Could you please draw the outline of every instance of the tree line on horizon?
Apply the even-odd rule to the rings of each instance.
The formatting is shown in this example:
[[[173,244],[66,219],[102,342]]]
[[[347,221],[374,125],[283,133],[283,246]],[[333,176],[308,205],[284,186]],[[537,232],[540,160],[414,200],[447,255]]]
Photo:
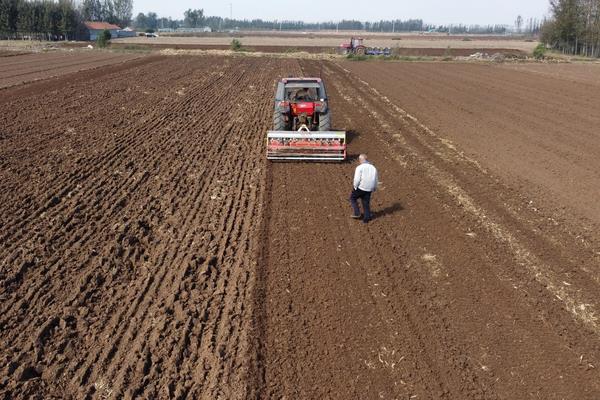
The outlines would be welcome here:
[[[552,48],[567,54],[595,57],[600,57],[600,0],[550,0],[552,18],[543,26],[541,39],[543,43]]]
[[[421,19],[367,21],[351,20],[331,21],[312,23],[301,21],[251,19],[233,19],[214,16],[205,16],[203,9],[189,9],[185,11],[183,19],[160,18],[156,12],[140,13],[135,17],[133,24],[136,29],[147,30],[189,28],[202,28],[207,27],[214,31],[243,30],[288,31],[313,31],[324,30],[380,32],[415,32],[432,31],[444,33],[463,34],[506,34],[510,28],[506,25],[467,25],[463,24],[451,25],[437,25],[427,24]],[[523,33],[536,33],[539,28],[539,22],[534,24],[532,19],[531,24],[524,27]]]
[[[74,39],[78,37],[84,21],[100,21],[112,23],[122,27],[132,25],[139,30],[155,30],[163,28],[175,29],[180,28],[201,28],[208,27],[216,31],[243,30],[313,31],[322,30],[381,32],[436,32],[454,34],[505,34],[511,29],[506,25],[434,25],[424,23],[422,19],[368,21],[348,20],[309,23],[301,21],[286,21],[255,19],[232,19],[215,16],[206,16],[203,9],[187,9],[182,19],[161,18],[155,12],[140,13],[132,20],[133,0],[54,0],[0,0],[0,37],[43,39],[49,40]],[[520,16],[516,24],[518,33],[534,35],[538,33],[541,23],[532,19],[526,25]],[[593,2],[597,5],[600,0],[552,0],[551,3],[582,3]]]
[[[112,23],[123,27],[129,25],[132,19],[133,0],[84,0],[76,4],[74,0],[0,0],[0,38],[16,39],[21,38],[27,38],[41,40],[70,40],[78,38],[82,33],[83,29],[82,24],[86,21],[99,21]]]

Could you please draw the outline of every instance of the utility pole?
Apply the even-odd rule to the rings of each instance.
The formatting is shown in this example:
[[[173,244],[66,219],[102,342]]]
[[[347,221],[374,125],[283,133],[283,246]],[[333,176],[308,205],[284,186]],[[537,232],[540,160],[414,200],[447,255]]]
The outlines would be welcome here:
[[[396,20],[393,21],[393,26],[392,33],[395,33],[395,24]]]

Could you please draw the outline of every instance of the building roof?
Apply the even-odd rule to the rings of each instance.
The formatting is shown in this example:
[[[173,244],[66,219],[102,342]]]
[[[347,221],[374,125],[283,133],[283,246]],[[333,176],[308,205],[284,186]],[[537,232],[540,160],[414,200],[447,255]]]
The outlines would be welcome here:
[[[83,23],[85,25],[87,29],[92,30],[105,30],[103,29],[112,30],[118,30],[122,29],[118,26],[109,23],[103,22],[96,22],[88,21]]]

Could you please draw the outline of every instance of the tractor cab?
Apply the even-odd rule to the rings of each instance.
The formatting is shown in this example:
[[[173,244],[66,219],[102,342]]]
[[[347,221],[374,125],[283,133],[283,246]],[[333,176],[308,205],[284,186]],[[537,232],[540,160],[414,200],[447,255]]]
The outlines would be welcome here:
[[[319,94],[319,87],[312,87],[304,84],[301,88],[296,88],[290,87],[286,88],[286,99],[291,102],[295,103],[312,102],[318,101],[320,99]]]

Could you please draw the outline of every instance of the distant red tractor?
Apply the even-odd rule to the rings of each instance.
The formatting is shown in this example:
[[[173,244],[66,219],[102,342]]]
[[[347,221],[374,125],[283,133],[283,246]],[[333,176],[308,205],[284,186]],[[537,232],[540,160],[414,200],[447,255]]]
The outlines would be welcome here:
[[[366,55],[367,51],[367,47],[363,43],[364,39],[357,37],[352,37],[349,42],[342,43],[340,46],[341,51],[344,55],[349,54],[362,55]]]
[[[392,55],[392,51],[390,48],[376,47],[367,47],[363,44],[364,38],[352,37],[349,42],[343,43],[340,46],[340,52],[344,55],[348,55],[350,54],[360,56],[368,55],[369,56],[385,56],[387,57]]]

